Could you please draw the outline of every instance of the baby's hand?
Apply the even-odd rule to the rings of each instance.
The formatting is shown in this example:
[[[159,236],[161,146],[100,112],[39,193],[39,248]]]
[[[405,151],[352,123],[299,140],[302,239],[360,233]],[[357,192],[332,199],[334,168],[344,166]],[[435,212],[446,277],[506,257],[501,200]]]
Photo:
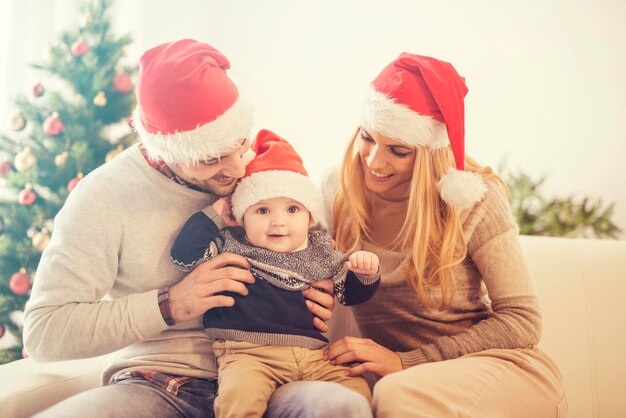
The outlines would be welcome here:
[[[348,260],[345,264],[348,269],[355,273],[360,274],[369,275],[373,275],[377,273],[379,268],[379,259],[377,255],[373,253],[365,251],[357,251],[350,255]]]
[[[215,211],[225,222],[227,226],[236,226],[237,224],[233,217],[232,212],[230,199],[227,197],[223,198],[220,198],[211,205]]]

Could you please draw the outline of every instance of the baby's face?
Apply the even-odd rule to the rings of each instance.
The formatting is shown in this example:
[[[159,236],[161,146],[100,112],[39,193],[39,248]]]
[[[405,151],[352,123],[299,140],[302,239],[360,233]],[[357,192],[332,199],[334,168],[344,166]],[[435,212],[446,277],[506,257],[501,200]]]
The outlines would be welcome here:
[[[257,247],[264,248],[272,251],[285,253],[292,252],[306,248],[310,220],[311,216],[309,211],[301,204],[293,199],[280,197],[264,200],[249,207],[243,215],[243,222],[247,237],[251,244]]]

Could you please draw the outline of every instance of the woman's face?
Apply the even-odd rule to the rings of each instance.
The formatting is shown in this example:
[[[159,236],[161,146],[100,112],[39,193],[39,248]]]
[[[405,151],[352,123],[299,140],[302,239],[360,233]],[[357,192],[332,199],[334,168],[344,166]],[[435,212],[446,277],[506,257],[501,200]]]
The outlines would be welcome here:
[[[413,170],[417,150],[411,146],[390,138],[374,131],[370,132],[361,129],[357,134],[357,147],[364,173],[365,185],[368,190],[388,198],[406,197]]]

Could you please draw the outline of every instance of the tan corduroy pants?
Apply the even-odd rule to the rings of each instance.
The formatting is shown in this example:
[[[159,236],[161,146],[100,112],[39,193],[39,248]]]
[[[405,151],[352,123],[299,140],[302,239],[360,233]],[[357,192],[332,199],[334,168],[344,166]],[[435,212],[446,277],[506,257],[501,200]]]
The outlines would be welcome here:
[[[494,349],[463,356],[457,359],[418,365],[387,376],[378,381],[374,387],[372,404],[376,418],[399,417],[431,417],[523,418],[566,417],[567,405],[559,371],[554,364],[539,348],[514,350]]]
[[[345,375],[349,367],[333,365],[322,359],[323,349],[309,349],[297,347],[260,345],[246,342],[218,341],[212,345],[218,362],[218,395],[214,403],[215,417],[262,417],[267,407],[268,401],[276,388],[289,382],[311,380],[335,382],[354,390],[371,400],[371,392],[365,379],[361,377],[349,377]]]

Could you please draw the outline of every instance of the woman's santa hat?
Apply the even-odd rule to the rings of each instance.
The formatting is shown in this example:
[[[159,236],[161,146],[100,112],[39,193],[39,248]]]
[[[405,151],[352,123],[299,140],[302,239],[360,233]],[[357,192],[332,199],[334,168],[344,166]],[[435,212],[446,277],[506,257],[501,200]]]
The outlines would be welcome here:
[[[371,85],[362,124],[365,130],[379,132],[386,136],[417,147],[421,146],[433,149],[440,149],[450,146],[454,156],[456,169],[451,167],[449,171],[438,183],[441,197],[447,203],[458,207],[469,208],[482,199],[486,191],[486,187],[480,175],[464,171],[464,98],[468,90],[463,79],[450,63],[438,60],[434,58],[406,53],[401,53],[399,57],[383,69]]]
[[[309,178],[301,159],[292,146],[284,139],[269,130],[261,130],[251,146],[252,150],[256,155],[246,168],[246,172],[231,197],[233,215],[238,223],[242,225],[244,212],[251,206],[263,200],[281,197],[290,198],[302,204],[311,214],[313,224],[321,223],[325,228],[326,224],[323,198],[320,191]]]
[[[192,166],[200,161],[216,158],[239,148],[241,140],[248,137],[252,126],[252,113],[249,107],[241,101],[237,87],[225,72],[230,68],[230,63],[224,55],[208,44],[187,39],[159,45],[145,52],[140,60],[140,69],[136,88],[137,106],[133,116],[133,124],[150,156],[168,163],[182,163]]]

